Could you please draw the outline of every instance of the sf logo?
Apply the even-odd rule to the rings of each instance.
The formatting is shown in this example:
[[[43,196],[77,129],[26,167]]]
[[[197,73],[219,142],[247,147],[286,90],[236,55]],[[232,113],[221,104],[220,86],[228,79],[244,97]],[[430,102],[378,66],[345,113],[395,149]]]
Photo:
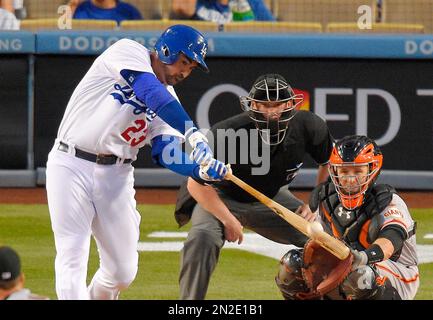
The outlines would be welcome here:
[[[340,218],[344,214],[346,215],[346,219],[349,220],[351,217],[351,212],[349,211],[344,210],[342,206],[338,207],[338,211],[337,214]]]

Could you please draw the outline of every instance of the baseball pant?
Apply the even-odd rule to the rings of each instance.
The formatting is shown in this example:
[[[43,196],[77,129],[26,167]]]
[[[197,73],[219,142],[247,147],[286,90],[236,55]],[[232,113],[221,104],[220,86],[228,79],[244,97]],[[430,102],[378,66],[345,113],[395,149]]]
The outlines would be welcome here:
[[[56,277],[56,291],[59,299],[117,299],[120,291],[129,286],[135,277],[138,269],[138,258],[137,245],[139,238],[139,230],[140,216],[136,209],[133,171],[133,167],[129,164],[101,165],[75,157],[73,148],[67,153],[59,151],[56,144],[48,157],[46,177],[46,184],[49,208],[56,249],[55,269]],[[100,259],[100,266],[88,289],[86,285],[87,269],[91,234],[95,237]]]
[[[397,290],[402,300],[410,300],[414,299],[419,287],[419,271],[417,266],[406,266],[402,264],[388,259],[388,260],[376,263],[376,268],[378,272],[381,277],[387,277],[391,283],[393,287]]]
[[[206,295],[210,278],[218,261],[220,251],[224,243],[224,228],[221,222],[210,213],[197,204],[193,211],[191,219],[192,226],[188,234],[187,239],[181,252],[181,266],[179,282],[180,284],[180,298],[191,300],[204,299]],[[245,227],[271,240],[284,244],[293,244],[302,248],[307,239],[304,235],[292,227],[285,221],[268,208],[259,202],[248,203],[244,203],[233,200],[221,193],[218,194],[231,212],[240,222]],[[281,188],[273,200],[294,211],[303,203],[285,187]]]

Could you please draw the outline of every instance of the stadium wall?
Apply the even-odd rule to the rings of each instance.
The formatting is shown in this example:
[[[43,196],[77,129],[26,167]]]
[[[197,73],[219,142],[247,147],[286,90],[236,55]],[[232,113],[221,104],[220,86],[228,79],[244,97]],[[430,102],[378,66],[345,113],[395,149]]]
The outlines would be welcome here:
[[[384,171],[381,177],[383,181],[405,189],[433,189],[433,86],[430,79],[433,72],[433,40],[430,36],[404,35],[318,35],[232,34],[208,33],[209,45],[208,63],[211,74],[196,73],[176,88],[181,101],[200,127],[206,128],[223,119],[241,112],[237,96],[246,93],[256,77],[265,72],[282,73],[305,98],[302,109],[313,111],[326,119],[333,135],[338,138],[348,134],[367,134],[377,140],[385,155]],[[22,32],[0,32],[0,171],[0,186],[32,186],[45,184],[45,162],[70,95],[97,55],[117,40],[125,37],[133,39],[150,48],[158,37],[158,33],[128,32],[63,31],[34,33]],[[141,152],[136,163],[136,186],[175,187],[183,179],[164,169],[157,168],[151,163],[146,150]],[[311,159],[306,159],[303,169],[293,183],[293,187],[313,187],[315,173]]]

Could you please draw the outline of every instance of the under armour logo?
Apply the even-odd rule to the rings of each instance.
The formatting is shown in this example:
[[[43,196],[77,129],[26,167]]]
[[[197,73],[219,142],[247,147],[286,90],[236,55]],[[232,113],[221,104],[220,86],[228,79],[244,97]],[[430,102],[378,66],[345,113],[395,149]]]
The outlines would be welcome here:
[[[340,218],[344,213],[346,215],[346,219],[349,220],[351,217],[350,211],[347,211],[343,209],[344,208],[340,206],[339,208],[338,206],[338,211],[337,213]]]

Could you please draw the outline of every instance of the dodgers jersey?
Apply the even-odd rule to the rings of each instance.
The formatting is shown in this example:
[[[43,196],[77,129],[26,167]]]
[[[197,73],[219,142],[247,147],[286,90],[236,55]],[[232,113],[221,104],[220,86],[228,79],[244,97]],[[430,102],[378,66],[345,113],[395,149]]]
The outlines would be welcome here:
[[[150,142],[153,138],[159,135],[169,135],[183,138],[183,135],[166,123],[160,118],[142,102],[137,99],[131,87],[121,75],[121,70],[130,70],[154,74],[151,64],[150,51],[136,41],[125,39],[121,39],[111,46],[98,57],[75,89],[69,101],[59,128],[57,139],[75,146],[83,150],[97,154],[113,154],[121,158],[136,160],[139,149]],[[175,99],[179,100],[172,86],[165,87]]]

